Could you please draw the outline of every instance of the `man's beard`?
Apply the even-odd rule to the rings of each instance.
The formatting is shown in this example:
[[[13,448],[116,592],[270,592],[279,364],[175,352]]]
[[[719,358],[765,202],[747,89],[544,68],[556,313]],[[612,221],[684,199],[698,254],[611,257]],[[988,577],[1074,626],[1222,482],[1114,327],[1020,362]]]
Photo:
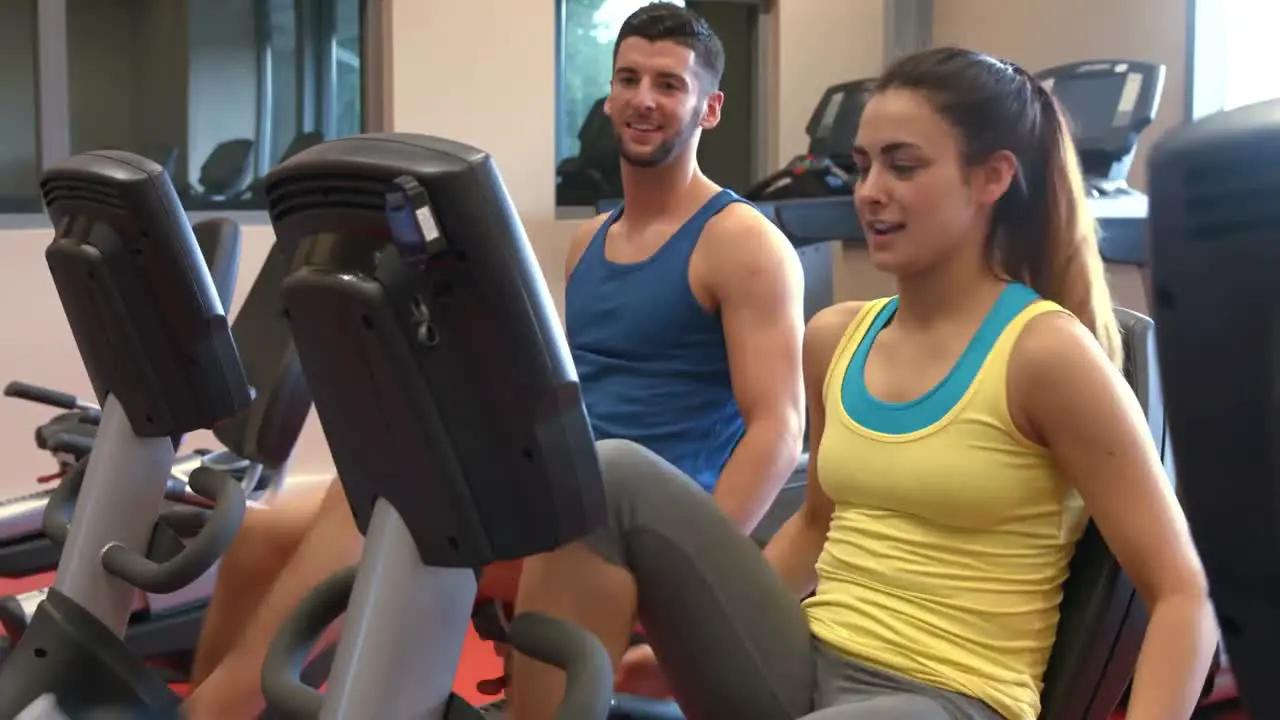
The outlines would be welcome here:
[[[622,160],[635,167],[644,168],[652,168],[664,164],[686,147],[699,127],[699,117],[695,112],[677,134],[673,137],[666,139],[649,153],[642,156],[633,155],[628,153],[622,140],[621,131],[614,129],[615,137],[618,143]]]

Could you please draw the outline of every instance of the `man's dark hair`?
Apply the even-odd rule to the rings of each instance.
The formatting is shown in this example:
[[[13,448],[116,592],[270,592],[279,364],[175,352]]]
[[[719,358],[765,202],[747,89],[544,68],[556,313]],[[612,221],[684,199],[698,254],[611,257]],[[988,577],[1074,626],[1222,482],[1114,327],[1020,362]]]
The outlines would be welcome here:
[[[614,48],[614,61],[616,65],[618,49],[624,40],[635,36],[651,42],[666,41],[675,43],[691,50],[694,55],[695,65],[704,76],[704,92],[711,92],[718,89],[723,75],[725,64],[725,51],[721,41],[704,18],[691,10],[671,2],[653,2],[640,8],[627,18],[621,27]]]

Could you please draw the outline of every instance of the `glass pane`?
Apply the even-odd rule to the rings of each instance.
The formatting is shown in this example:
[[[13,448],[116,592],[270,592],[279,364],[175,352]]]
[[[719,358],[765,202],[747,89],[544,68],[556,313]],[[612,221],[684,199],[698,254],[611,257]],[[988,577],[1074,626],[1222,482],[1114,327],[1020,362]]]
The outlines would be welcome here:
[[[1280,19],[1280,7],[1272,0],[1226,0],[1227,27],[1226,57],[1224,79],[1224,111],[1280,97],[1280,74],[1275,69],[1280,66],[1280,46],[1275,39],[1275,29]]]
[[[188,210],[262,209],[262,174],[287,156],[336,133],[324,133],[326,88],[339,87],[356,97],[354,119],[332,125],[343,135],[360,132],[360,0],[132,0],[123,4],[96,0],[67,0],[71,152],[117,147],[144,155],[166,166]],[[331,47],[355,47],[355,65],[327,62]],[[355,25],[323,21],[327,18],[343,18],[353,15]]]
[[[0,213],[38,213],[43,210],[37,193],[40,168],[36,47],[37,0],[2,0],[0,4]]]
[[[335,36],[335,63],[336,67],[335,92],[335,132],[338,137],[361,133],[363,90],[361,60],[363,48],[362,39],[363,2],[359,0],[337,0]]]
[[[268,163],[274,163],[283,156],[296,131],[300,127],[298,78],[300,63],[298,36],[299,29],[293,0],[269,0],[268,15],[268,45],[266,56],[270,66],[266,101],[269,108],[267,132],[269,136]]]
[[[623,22],[636,10],[648,4],[650,0],[559,0],[560,10],[556,156],[557,164],[557,205],[561,207],[593,206],[598,200],[621,197],[620,166],[611,123],[603,114],[602,100],[609,94],[615,40]],[[757,119],[754,114],[757,80],[755,70],[756,36],[759,8],[755,3],[678,1],[701,15],[720,37],[725,49],[726,68],[719,88],[726,94],[726,110],[715,130],[701,137],[698,160],[709,177],[724,186],[744,192],[755,180],[752,167]]]
[[[648,4],[651,0],[556,0],[562,4],[562,30],[559,51],[563,60],[558,81],[561,85],[558,112],[557,162],[579,153],[578,132],[594,104],[608,94],[612,68],[613,45],[622,23],[635,11]]]

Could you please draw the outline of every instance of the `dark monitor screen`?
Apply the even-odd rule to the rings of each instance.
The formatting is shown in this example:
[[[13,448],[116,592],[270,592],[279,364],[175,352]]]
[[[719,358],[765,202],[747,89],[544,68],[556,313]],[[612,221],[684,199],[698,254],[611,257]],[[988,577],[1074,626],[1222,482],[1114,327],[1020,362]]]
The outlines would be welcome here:
[[[829,87],[824,93],[806,125],[806,132],[810,139],[808,153],[815,156],[842,157],[849,155],[865,103],[874,81],[869,79],[863,79]]]
[[[1094,74],[1090,73],[1058,78],[1053,81],[1050,88],[1070,118],[1076,137],[1094,137],[1103,135],[1114,128],[1125,128],[1131,123],[1144,77],[1139,73],[1122,73]]]
[[[1128,60],[1091,60],[1053,67],[1038,73],[1037,77],[1055,97],[1067,118],[1079,153],[1082,169],[1091,182],[1124,183],[1131,166],[1139,137],[1154,119],[1163,87],[1164,67],[1147,62]]]
[[[1123,85],[1123,76],[1108,75],[1087,77],[1055,83],[1054,92],[1079,132],[1088,134],[1090,130],[1109,127],[1113,122]]]

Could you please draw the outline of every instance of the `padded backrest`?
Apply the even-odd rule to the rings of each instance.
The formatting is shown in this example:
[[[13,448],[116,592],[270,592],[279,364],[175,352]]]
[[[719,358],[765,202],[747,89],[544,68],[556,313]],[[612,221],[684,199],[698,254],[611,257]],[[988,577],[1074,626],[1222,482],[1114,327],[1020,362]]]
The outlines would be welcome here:
[[[580,146],[578,157],[586,164],[592,166],[606,166],[617,161],[618,146],[612,123],[604,109],[606,98],[602,97],[593,104],[578,132]]]
[[[161,143],[146,146],[140,154],[162,166],[171,177],[176,176],[177,168],[178,150],[175,146]]]
[[[207,195],[223,195],[236,193],[245,190],[251,181],[253,173],[253,155],[254,141],[247,139],[235,139],[220,143],[214,148],[201,167],[199,184]]]
[[[294,137],[283,153],[279,161],[281,163],[306,150],[325,141],[324,134],[319,131],[309,131],[301,133]]]
[[[278,241],[268,255],[232,325],[232,331],[248,381],[256,394],[248,408],[214,428],[215,435],[224,446],[238,456],[260,463],[268,468],[278,468],[285,463],[293,450],[312,406],[312,398],[294,347],[288,321],[285,317],[280,287],[293,265],[294,255],[286,252]]]
[[[1041,720],[1104,720],[1112,712],[1130,681],[1148,620],[1144,605],[1092,521],[1077,545],[1064,591],[1057,640],[1045,675]],[[1116,312],[1124,342],[1125,374],[1142,406],[1171,480],[1173,476],[1165,428],[1165,412],[1155,348],[1154,324],[1150,318],[1119,307]]]

